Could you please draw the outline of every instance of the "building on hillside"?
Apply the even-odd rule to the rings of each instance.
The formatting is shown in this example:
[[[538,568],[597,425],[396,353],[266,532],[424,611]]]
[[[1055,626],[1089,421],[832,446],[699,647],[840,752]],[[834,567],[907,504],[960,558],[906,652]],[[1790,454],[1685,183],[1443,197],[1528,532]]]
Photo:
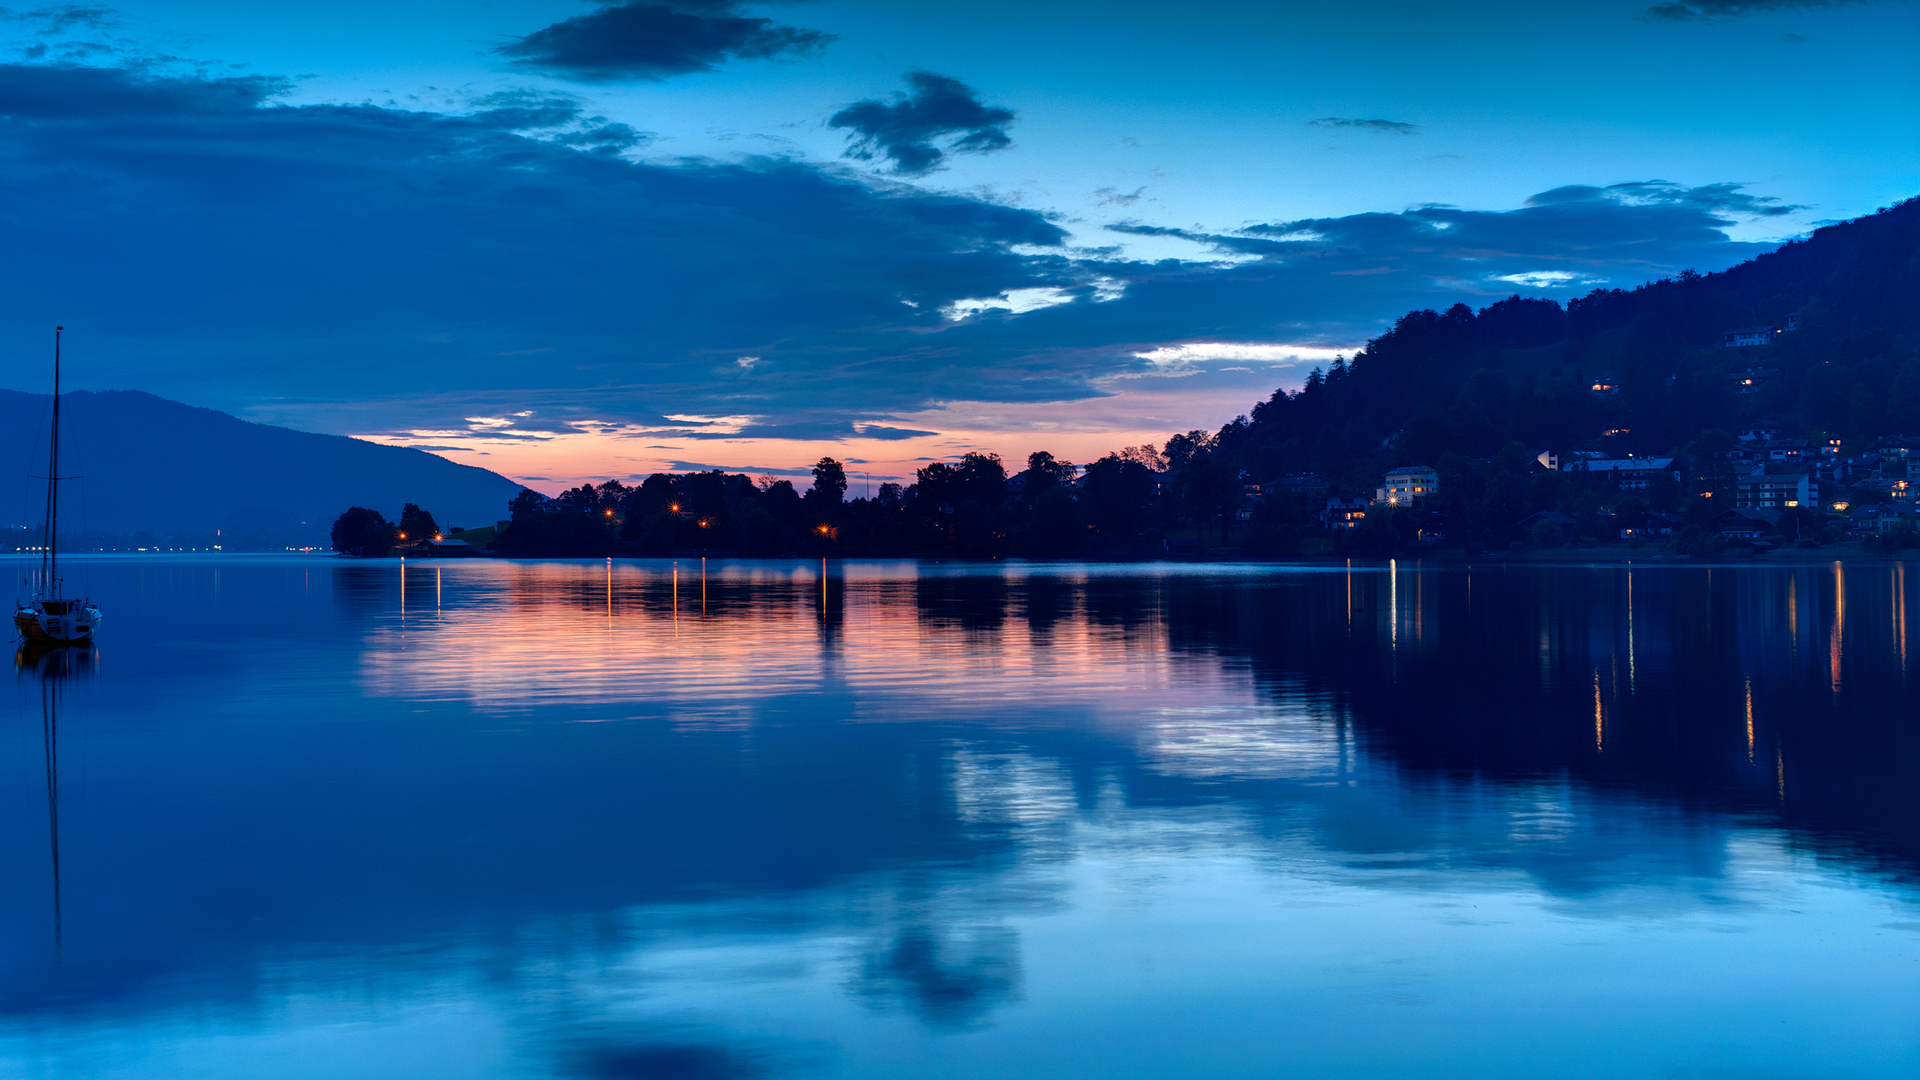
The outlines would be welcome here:
[[[1764,508],[1730,508],[1719,513],[1709,520],[1708,527],[1719,535],[1750,540],[1769,535],[1776,531],[1780,515],[1780,510]]]
[[[1741,443],[1766,443],[1778,438],[1784,433],[1785,427],[1780,421],[1762,417],[1743,426],[1737,438]]]
[[[1785,315],[1783,329],[1788,332],[1796,331],[1798,328],[1799,312],[1792,312]]]
[[[1619,387],[1617,381],[1611,375],[1604,375],[1595,379],[1591,385],[1591,392],[1597,396],[1608,397],[1618,395]]]
[[[1722,333],[1722,347],[1747,347],[1769,345],[1773,342],[1778,331],[1770,325],[1731,328]]]
[[[471,557],[480,554],[467,540],[451,538],[434,538],[424,541],[420,546],[421,550],[416,553],[426,557]]]
[[[1637,457],[1619,459],[1597,458],[1569,462],[1562,471],[1609,473],[1620,490],[1644,490],[1652,478],[1663,472],[1670,474],[1678,482],[1681,478],[1680,472],[1672,467],[1673,457]]]
[[[1619,526],[1619,537],[1623,540],[1632,539],[1671,536],[1676,529],[1685,524],[1685,519],[1677,515],[1654,512],[1649,512],[1637,522]]]
[[[1327,481],[1313,473],[1303,473],[1283,476],[1263,486],[1267,492],[1284,491],[1301,496],[1309,500],[1317,500],[1327,496],[1330,486]]]
[[[1778,462],[1788,462],[1797,463],[1811,458],[1814,452],[1811,441],[1804,439],[1777,438],[1767,442],[1765,446],[1770,460]]]
[[[1549,449],[1538,451],[1534,456],[1534,460],[1549,471],[1558,471],[1560,467],[1560,458],[1558,454]]]
[[[1810,475],[1804,472],[1787,474],[1769,474],[1761,472],[1738,477],[1735,507],[1742,509],[1778,509],[1813,505],[1813,489]]]
[[[1902,523],[1913,523],[1919,520],[1911,510],[1893,504],[1882,503],[1853,506],[1848,516],[1847,525],[1849,533],[1860,534],[1877,534],[1887,532]]]
[[[1365,518],[1370,506],[1369,501],[1361,496],[1336,496],[1328,499],[1320,516],[1323,524],[1330,529],[1346,529],[1357,528]]]
[[[1736,392],[1742,394],[1755,393],[1769,378],[1778,373],[1778,368],[1749,368],[1729,376],[1735,383]]]
[[[1911,441],[1902,436],[1888,436],[1875,441],[1872,450],[1879,460],[1879,470],[1883,476],[1905,476],[1911,451]]]
[[[1392,506],[1410,506],[1416,498],[1436,493],[1439,485],[1436,471],[1429,466],[1405,466],[1390,471],[1376,491],[1375,501]]]

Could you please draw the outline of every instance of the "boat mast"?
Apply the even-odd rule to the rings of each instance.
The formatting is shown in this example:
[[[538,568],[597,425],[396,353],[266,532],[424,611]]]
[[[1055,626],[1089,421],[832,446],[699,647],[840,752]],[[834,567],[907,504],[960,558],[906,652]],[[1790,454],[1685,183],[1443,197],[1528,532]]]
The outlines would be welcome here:
[[[57,571],[57,556],[54,549],[57,532],[57,502],[60,392],[60,350],[62,327],[56,326],[55,359],[47,501],[43,541],[42,596],[59,595],[55,575]]]

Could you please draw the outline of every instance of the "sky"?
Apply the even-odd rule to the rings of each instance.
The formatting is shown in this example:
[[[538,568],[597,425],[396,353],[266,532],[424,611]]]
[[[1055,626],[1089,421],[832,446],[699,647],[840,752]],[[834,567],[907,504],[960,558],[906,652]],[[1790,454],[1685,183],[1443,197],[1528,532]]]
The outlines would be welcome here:
[[[822,454],[848,461],[856,490],[973,449],[1019,461],[1038,448],[1075,461],[1191,428],[1214,428],[1421,307],[1482,306],[1511,293],[1559,298],[1737,263],[1813,228],[1920,194],[1920,5],[1892,0],[1521,3],[1146,3],[1062,1],[737,3],[732,0],[338,0],[327,5],[266,5],[228,0],[136,0],[118,5],[0,8],[0,334],[12,388],[42,391],[48,328],[67,325],[69,386],[147,391],[265,422],[417,446],[554,492],[578,482],[708,467],[800,478]]]

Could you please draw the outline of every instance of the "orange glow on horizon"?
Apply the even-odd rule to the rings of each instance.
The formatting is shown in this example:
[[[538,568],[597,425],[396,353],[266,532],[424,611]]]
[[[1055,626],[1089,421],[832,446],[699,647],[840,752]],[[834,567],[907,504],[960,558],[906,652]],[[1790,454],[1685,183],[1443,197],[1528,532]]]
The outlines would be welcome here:
[[[1042,402],[942,402],[925,409],[872,418],[887,427],[935,432],[896,440],[855,436],[834,440],[786,440],[749,437],[684,440],[665,430],[638,440],[628,432],[592,425],[531,439],[467,430],[353,433],[354,437],[391,445],[416,446],[458,463],[486,468],[521,481],[547,495],[611,478],[633,483],[654,472],[695,472],[684,459],[698,459],[737,473],[780,476],[805,489],[812,463],[829,456],[847,463],[851,480],[856,467],[863,483],[910,482],[928,460],[952,460],[969,451],[997,452],[1013,473],[1022,468],[1029,452],[1044,450],[1081,465],[1134,444],[1163,445],[1171,434],[1197,428],[1214,430],[1271,394],[1275,386],[1298,389],[1310,364],[1273,366],[1237,373],[1210,371],[1178,378],[1135,376],[1102,378],[1085,399]]]

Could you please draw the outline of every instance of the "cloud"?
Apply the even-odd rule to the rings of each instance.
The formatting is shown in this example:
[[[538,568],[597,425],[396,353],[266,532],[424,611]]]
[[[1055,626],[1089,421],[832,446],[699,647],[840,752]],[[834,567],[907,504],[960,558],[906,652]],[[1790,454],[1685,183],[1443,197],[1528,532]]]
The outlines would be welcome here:
[[[0,19],[27,24],[43,35],[65,34],[77,29],[101,32],[116,29],[122,25],[119,12],[111,8],[72,4],[66,5],[54,5],[23,11],[0,8]]]
[[[704,472],[717,470],[729,473],[740,473],[752,475],[766,475],[790,477],[812,477],[811,467],[740,466],[675,460],[666,463],[671,470],[678,472]]]
[[[1603,279],[1584,278],[1573,272],[1561,270],[1531,271],[1495,276],[1491,280],[1501,281],[1536,290],[1543,290],[1581,285],[1595,285],[1604,283]]]
[[[941,309],[944,317],[950,320],[959,321],[989,310],[1003,310],[1016,314],[1056,305],[1070,303],[1075,299],[1074,293],[1067,289],[1049,286],[1005,291],[995,297],[963,298],[954,300]]]
[[[939,432],[933,431],[891,427],[874,424],[864,424],[859,426],[858,433],[860,437],[887,441],[900,441],[920,437],[937,436]]]
[[[1726,21],[1750,15],[1784,11],[1803,11],[1853,6],[1875,2],[1875,0],[1686,0],[1659,4],[1645,10],[1645,18],[1664,21]]]
[[[671,0],[663,3],[635,2],[613,4],[550,25],[494,50],[517,65],[584,82],[602,82],[626,79],[658,80],[672,76],[713,70],[727,58],[760,59],[817,54],[835,35],[773,23],[772,19],[741,16],[731,0]]]
[[[1366,119],[1331,117],[1326,117],[1304,122],[1309,126],[1331,129],[1358,129],[1390,134],[1410,135],[1417,134],[1420,129],[1416,124],[1380,119]]]
[[[0,263],[0,340],[28,348],[46,311],[63,312],[78,377],[93,385],[134,388],[307,429],[404,432],[430,445],[558,454],[569,445],[717,445],[716,439],[886,443],[961,430],[931,410],[961,401],[983,416],[1115,394],[1113,379],[1164,372],[1167,354],[1223,362],[1282,362],[1254,350],[1351,348],[1410,308],[1496,300],[1521,287],[1564,297],[1571,281],[1630,285],[1692,267],[1713,271],[1766,249],[1727,239],[1729,220],[1778,217],[1780,202],[1728,183],[1689,187],[1660,182],[1555,188],[1514,209],[1435,207],[1259,223],[1217,232],[1127,222],[1115,230],[1176,235],[1198,246],[1196,259],[1146,262],[1076,251],[1046,214],[785,159],[637,161],[588,136],[607,126],[565,95],[518,94],[481,99],[469,113],[278,103],[287,83],[268,77],[161,76],[142,69],[0,64],[0,203],[34,211],[0,216],[0,244],[36,257]],[[744,460],[780,460],[763,445],[734,451]],[[528,471],[561,473],[558,457]]]
[[[1173,367],[1209,360],[1259,361],[1269,363],[1329,362],[1337,356],[1356,352],[1356,347],[1336,348],[1281,344],[1215,342],[1193,342],[1166,346],[1132,354],[1138,358],[1163,367]]]
[[[1554,189],[1529,197],[1528,205],[1543,206],[1558,204],[1608,202],[1624,205],[1687,207],[1704,211],[1724,220],[1730,215],[1757,217],[1783,216],[1808,207],[1783,202],[1773,197],[1753,195],[1743,190],[1746,185],[1730,182],[1690,187],[1662,180],[1613,184],[1604,188],[1574,185]]]
[[[1142,185],[1130,193],[1118,193],[1115,188],[1107,187],[1096,189],[1093,193],[1093,201],[1095,205],[1104,206],[1110,205],[1131,206],[1140,201],[1147,187]]]
[[[916,70],[904,76],[912,88],[911,94],[888,101],[862,100],[844,108],[829,118],[829,127],[849,129],[851,143],[846,156],[863,160],[885,157],[892,162],[896,173],[921,176],[941,166],[949,152],[985,153],[1006,149],[1013,144],[1006,130],[1016,119],[1012,109],[984,105],[973,90],[954,78]],[[946,142],[944,151],[936,142]]]
[[[858,438],[895,441],[940,434],[934,431],[892,427],[866,421],[837,416],[821,419],[800,419],[784,422],[760,422],[760,418],[742,418],[744,422],[733,425],[725,430],[676,432],[677,437],[697,439],[768,439],[802,441],[844,441]]]

